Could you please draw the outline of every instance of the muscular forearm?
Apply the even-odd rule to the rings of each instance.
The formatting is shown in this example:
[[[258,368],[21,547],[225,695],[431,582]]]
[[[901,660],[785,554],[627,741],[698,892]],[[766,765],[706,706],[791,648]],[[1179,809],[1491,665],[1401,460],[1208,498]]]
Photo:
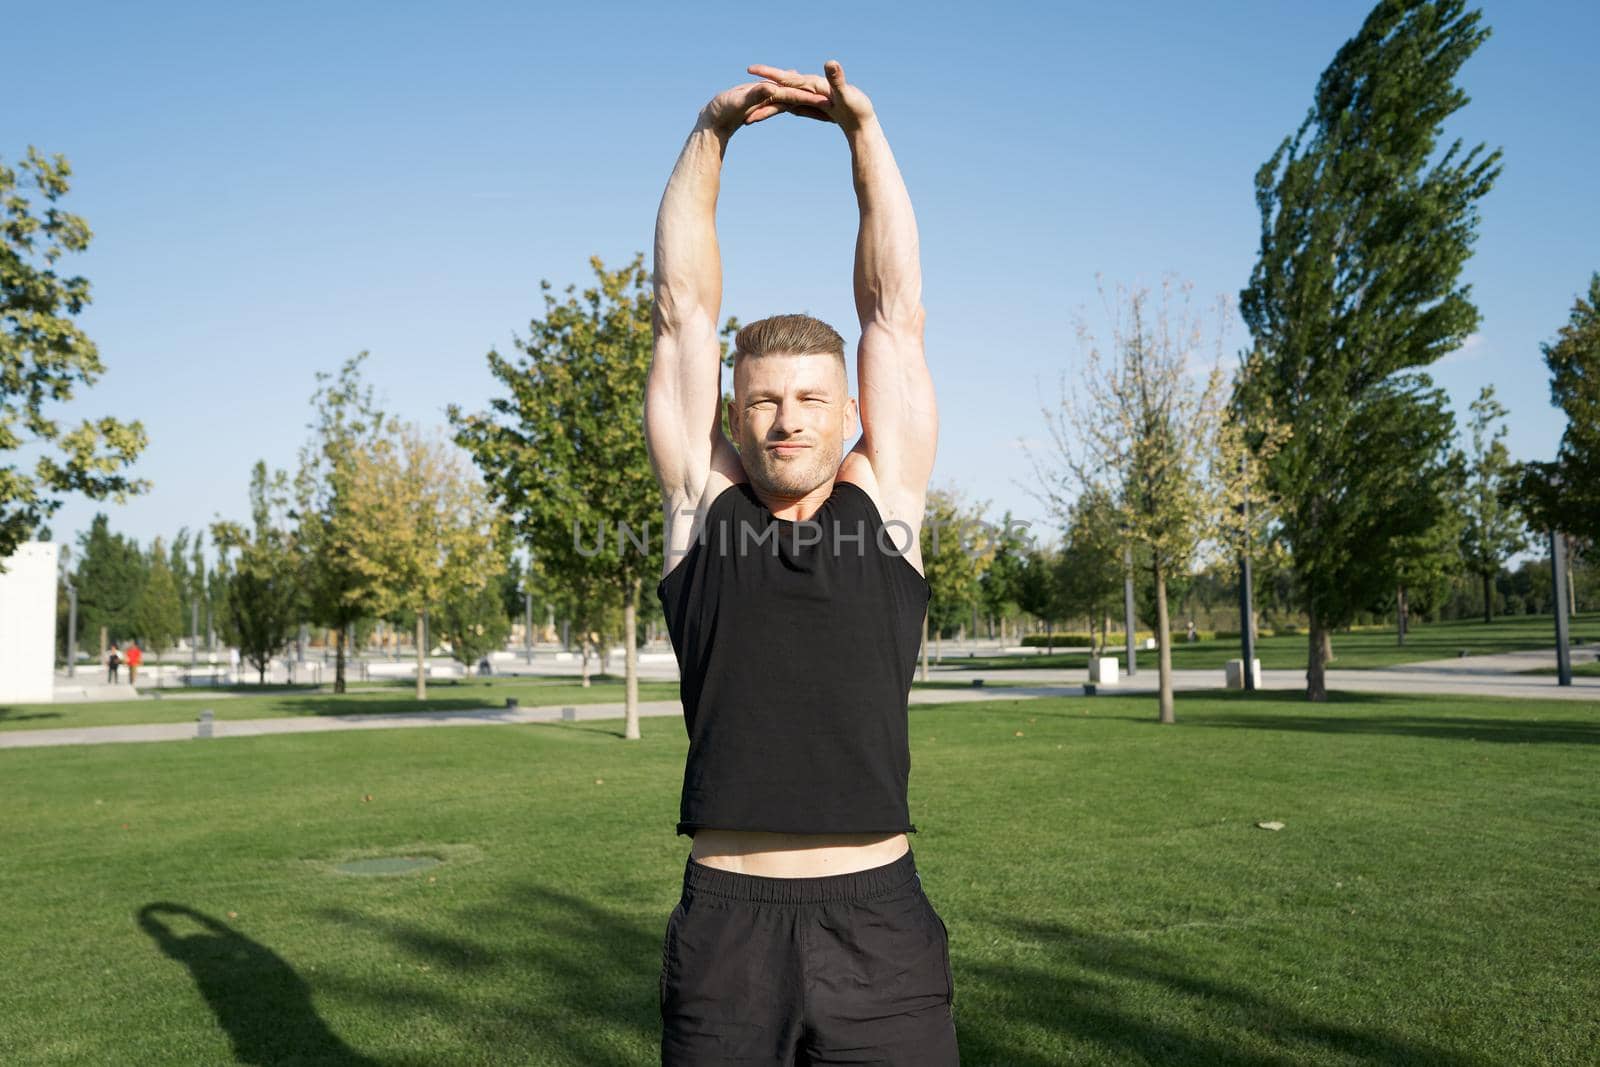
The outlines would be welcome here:
[[[852,155],[852,168],[860,215],[854,278],[857,312],[863,327],[872,322],[893,329],[917,329],[921,319],[921,278],[918,234],[910,198],[885,136],[874,115],[847,133]]]
[[[715,214],[723,156],[731,132],[719,130],[702,114],[685,144],[662,197],[656,224],[654,278],[658,330],[677,331],[692,316],[703,315],[714,324],[721,304],[721,266],[715,226]]]

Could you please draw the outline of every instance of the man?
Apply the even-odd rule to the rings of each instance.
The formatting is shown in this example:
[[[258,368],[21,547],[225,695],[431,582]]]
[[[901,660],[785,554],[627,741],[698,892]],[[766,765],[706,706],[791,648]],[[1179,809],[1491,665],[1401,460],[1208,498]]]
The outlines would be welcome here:
[[[937,439],[936,399],[924,356],[918,237],[911,203],[871,103],[831,61],[824,77],[752,65],[761,80],[722,92],[703,109],[661,198],[655,241],[655,348],[646,394],[646,438],[664,497],[667,552],[659,594],[679,663],[689,747],[677,830],[693,838],[682,895],[665,933],[660,987],[664,1064],[865,1063],[934,1067],[958,1063],[947,931],[922,890],[909,846],[907,701],[928,595],[918,534]],[[850,147],[860,216],[853,285],[862,332],[856,356],[861,403],[849,397],[842,338],[830,327],[806,316],[786,315],[751,323],[737,334],[728,438],[722,430],[719,344],[721,270],[714,219],[722,157],[736,130],[784,112],[837,124]]]

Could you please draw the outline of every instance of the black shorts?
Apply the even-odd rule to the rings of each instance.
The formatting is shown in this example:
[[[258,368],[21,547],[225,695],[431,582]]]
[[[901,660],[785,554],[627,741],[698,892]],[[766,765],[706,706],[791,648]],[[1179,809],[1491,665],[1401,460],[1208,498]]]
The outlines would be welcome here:
[[[672,912],[664,938],[660,990],[663,1065],[787,1065],[860,1064],[936,1067],[960,1063],[952,1014],[953,984],[946,927],[922,890],[910,851],[890,864],[848,874],[806,878],[773,878],[725,872],[688,860],[681,900]]]

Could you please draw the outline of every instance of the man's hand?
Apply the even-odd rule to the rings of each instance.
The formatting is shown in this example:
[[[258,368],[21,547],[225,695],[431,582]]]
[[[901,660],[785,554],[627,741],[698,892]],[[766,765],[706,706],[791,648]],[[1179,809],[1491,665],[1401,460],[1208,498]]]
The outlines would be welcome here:
[[[806,74],[759,64],[748,67],[748,72],[767,80],[767,84],[823,97],[824,103],[805,102],[757,108],[761,119],[780,110],[838,124],[848,135],[874,116],[873,107],[866,94],[846,81],[842,66],[837,60],[829,60],[824,65],[825,75]]]
[[[723,135],[730,135],[742,126],[758,122],[782,111],[791,110],[802,113],[808,110],[815,111],[830,104],[829,96],[803,87],[786,85],[770,80],[743,84],[729,89],[712,99],[702,111],[702,119]]]

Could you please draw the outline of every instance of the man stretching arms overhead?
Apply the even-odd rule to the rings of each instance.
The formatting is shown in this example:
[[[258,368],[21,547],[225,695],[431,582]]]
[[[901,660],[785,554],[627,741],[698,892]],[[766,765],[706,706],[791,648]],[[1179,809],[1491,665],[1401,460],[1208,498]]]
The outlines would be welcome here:
[[[677,831],[693,838],[681,895],[664,936],[661,984],[663,1064],[883,1064],[934,1067],[958,1062],[947,932],[921,887],[909,846],[907,700],[928,597],[918,532],[938,434],[934,392],[924,357],[918,238],[911,203],[869,99],[830,61],[824,77],[752,65],[761,80],[720,93],[702,111],[661,198],[655,241],[655,347],[646,396],[646,433],[664,498],[667,552],[659,594],[679,665],[689,744]],[[751,323],[736,335],[729,440],[721,428],[719,322],[722,275],[714,219],[723,153],[736,130],[784,112],[836,123],[849,143],[860,216],[853,282],[861,333],[857,356],[860,404],[849,396],[843,339],[830,326],[804,315],[782,315]]]

